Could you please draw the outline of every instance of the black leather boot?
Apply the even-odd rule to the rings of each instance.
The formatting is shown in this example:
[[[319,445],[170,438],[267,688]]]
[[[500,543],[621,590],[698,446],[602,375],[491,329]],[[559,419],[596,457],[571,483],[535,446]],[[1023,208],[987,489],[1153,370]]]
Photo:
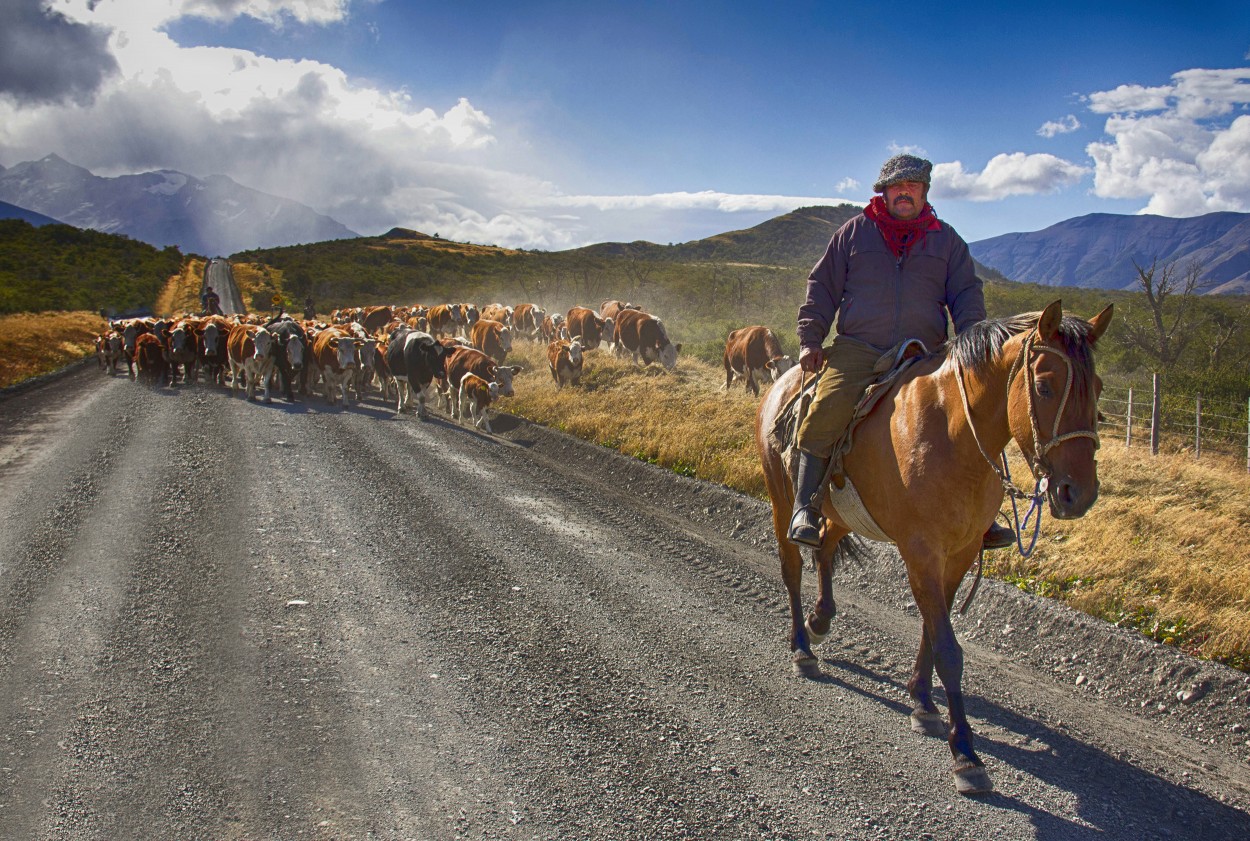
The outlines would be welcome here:
[[[1006,548],[1012,546],[1016,539],[1015,533],[1011,528],[1000,525],[996,519],[988,529],[983,537],[982,550],[988,550]]]
[[[830,459],[818,457],[800,450],[795,487],[795,500],[787,538],[793,542],[815,548],[819,548],[821,541],[820,529],[822,518],[820,511],[822,502],[821,496]]]

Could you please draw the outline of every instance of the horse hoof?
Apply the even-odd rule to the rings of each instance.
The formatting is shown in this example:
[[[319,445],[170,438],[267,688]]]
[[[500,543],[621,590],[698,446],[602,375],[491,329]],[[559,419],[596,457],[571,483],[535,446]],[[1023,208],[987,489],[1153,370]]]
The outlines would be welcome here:
[[[953,769],[955,784],[958,793],[967,796],[985,794],[993,792],[993,785],[988,773],[984,767],[970,762],[964,762],[956,765]]]
[[[819,662],[815,656],[798,650],[793,656],[792,663],[795,673],[806,678],[815,678],[821,674]]]
[[[809,620],[806,620],[804,626],[809,638],[810,645],[815,646],[819,645],[824,642],[828,635],[827,633],[822,634],[815,631],[812,627]]]
[[[915,710],[910,715],[910,725],[913,732],[926,736],[946,738],[948,734],[946,722],[940,713],[933,713],[922,710]]]

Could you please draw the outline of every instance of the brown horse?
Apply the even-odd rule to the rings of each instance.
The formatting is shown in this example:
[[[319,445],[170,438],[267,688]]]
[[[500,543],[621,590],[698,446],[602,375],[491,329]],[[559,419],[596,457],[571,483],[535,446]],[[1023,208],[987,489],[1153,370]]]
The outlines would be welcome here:
[[[963,654],[948,617],[956,591],[980,551],[982,536],[995,517],[1010,483],[994,461],[1013,438],[1024,454],[1056,519],[1082,517],[1097,498],[1097,402],[1102,386],[1094,370],[1092,348],[1111,322],[1111,306],[1089,321],[1064,316],[1058,300],[1041,312],[978,323],[905,371],[855,430],[855,446],[844,459],[844,468],[878,527],[893,541],[906,565],[909,583],[922,617],[921,641],[908,689],[914,701],[911,729],[930,735],[946,735],[953,755],[956,787],[963,794],[989,792],[993,785],[973,747],[961,689]],[[810,647],[826,637],[834,614],[831,580],[833,555],[851,531],[825,496],[823,543],[815,553],[820,595],[805,623],[800,589],[803,560],[798,546],[786,539],[793,502],[792,481],[769,434],[779,413],[799,389],[802,371],[796,366],[782,376],[764,400],[757,415],[756,439],[773,508],[774,529],[791,609],[790,646],[796,671],[809,677],[820,673]],[[934,667],[949,699],[949,727],[944,727],[932,697]]]

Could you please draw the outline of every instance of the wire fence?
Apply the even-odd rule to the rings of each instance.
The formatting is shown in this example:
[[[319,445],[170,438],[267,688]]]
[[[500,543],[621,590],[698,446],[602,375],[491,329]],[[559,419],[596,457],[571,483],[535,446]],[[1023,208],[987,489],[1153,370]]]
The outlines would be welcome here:
[[[1104,388],[1099,405],[1103,417],[1100,427],[1102,437],[1117,433],[1127,447],[1146,448],[1154,455],[1162,450],[1172,452],[1191,452],[1195,458],[1210,458],[1232,460],[1250,472],[1250,400],[1245,402],[1208,400],[1201,395],[1162,393],[1157,381],[1143,388]]]

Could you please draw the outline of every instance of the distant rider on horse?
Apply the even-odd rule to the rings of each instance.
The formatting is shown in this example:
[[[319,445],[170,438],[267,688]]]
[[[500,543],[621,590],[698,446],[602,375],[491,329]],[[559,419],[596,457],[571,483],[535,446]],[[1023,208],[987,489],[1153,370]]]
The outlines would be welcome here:
[[[205,290],[201,297],[204,314],[214,314],[219,315],[223,314],[220,305],[220,299],[218,295],[210,285]]]

